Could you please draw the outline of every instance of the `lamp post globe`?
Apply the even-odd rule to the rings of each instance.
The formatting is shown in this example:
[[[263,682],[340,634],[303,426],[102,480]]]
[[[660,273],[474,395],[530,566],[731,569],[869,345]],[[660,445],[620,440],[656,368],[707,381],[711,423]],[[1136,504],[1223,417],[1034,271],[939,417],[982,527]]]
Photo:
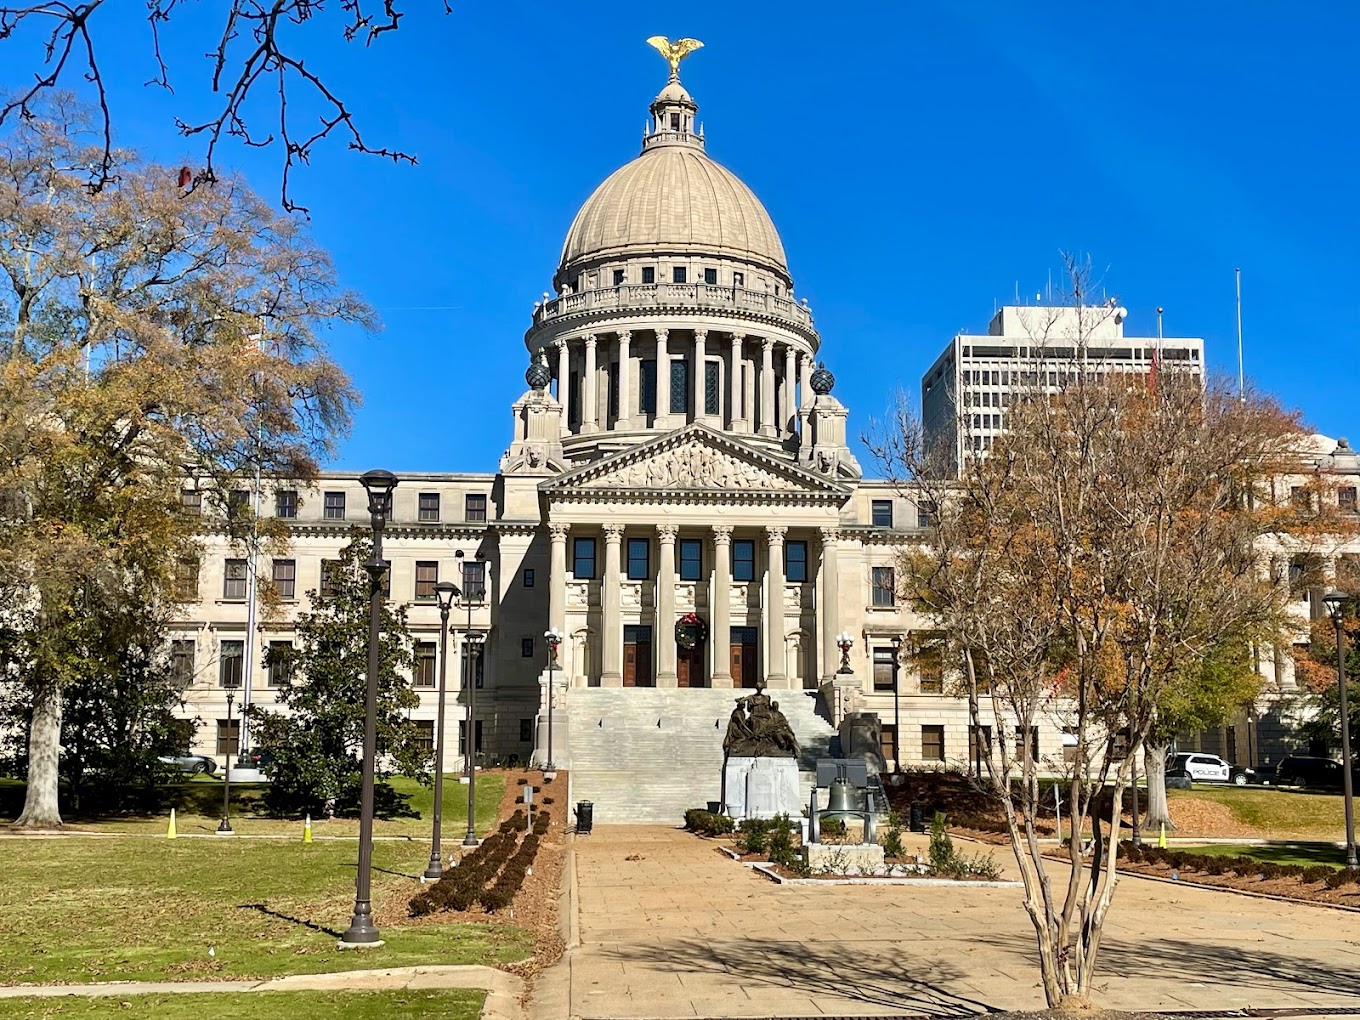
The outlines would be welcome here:
[[[1343,624],[1346,606],[1352,597],[1346,593],[1335,589],[1322,597],[1335,631],[1342,754],[1342,771],[1346,836],[1346,867],[1353,871],[1360,867],[1357,855],[1354,828],[1352,759],[1351,751],[1347,685],[1345,671],[1345,634]]]
[[[439,670],[434,750],[434,797],[431,851],[428,865],[422,877],[429,881],[437,881],[442,875],[441,838],[445,732],[445,709],[447,662],[447,645],[449,617],[453,601],[459,594],[459,589],[447,580],[435,583],[434,591],[440,614]]]
[[[364,566],[370,577],[369,636],[368,640],[363,745],[360,828],[354,909],[350,924],[339,940],[339,948],[373,948],[383,944],[372,918],[371,885],[375,772],[377,739],[376,726],[383,590],[383,576],[387,569],[382,554],[383,529],[391,508],[391,495],[398,483],[397,477],[389,471],[379,469],[366,472],[359,479],[367,494],[372,536],[372,556]]]
[[[843,629],[836,637],[837,646],[841,652],[842,659],[838,674],[853,674],[849,660],[849,654],[854,642],[853,636]]]

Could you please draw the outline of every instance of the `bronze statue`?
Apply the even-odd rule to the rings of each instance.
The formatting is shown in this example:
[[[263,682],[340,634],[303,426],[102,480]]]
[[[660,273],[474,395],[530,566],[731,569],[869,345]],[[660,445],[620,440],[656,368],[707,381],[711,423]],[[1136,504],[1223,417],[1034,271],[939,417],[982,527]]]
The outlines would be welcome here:
[[[736,705],[731,715],[723,745],[726,757],[797,757],[800,749],[791,727],[778,706],[765,693],[765,680],[757,680],[756,693],[736,699]]]

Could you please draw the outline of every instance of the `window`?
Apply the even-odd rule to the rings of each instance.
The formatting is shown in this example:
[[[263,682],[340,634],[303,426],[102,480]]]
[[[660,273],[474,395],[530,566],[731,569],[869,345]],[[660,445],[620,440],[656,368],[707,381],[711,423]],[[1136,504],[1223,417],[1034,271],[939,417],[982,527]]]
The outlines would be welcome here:
[[[704,283],[708,285],[716,285],[718,281],[716,268],[706,268],[703,270],[704,278]]]
[[[296,518],[298,506],[298,495],[296,490],[278,490],[275,494],[275,516],[279,518],[285,518],[289,519]]]
[[[872,607],[895,607],[895,573],[893,567],[871,567]]]
[[[568,409],[568,419],[570,424],[579,424],[581,420],[581,404],[582,382],[581,373],[572,368],[569,373],[567,401]]]
[[[918,649],[915,656],[919,679],[919,691],[924,694],[943,694],[943,658],[938,644],[930,644]]]
[[[522,586],[525,588],[534,588],[535,584],[535,571],[531,568],[525,568],[522,572]]]
[[[193,683],[195,667],[195,641],[188,639],[176,639],[171,642],[170,659],[170,666],[171,676],[174,681],[181,689],[189,687]]]
[[[217,755],[232,756],[239,754],[239,740],[240,720],[233,717],[233,720],[217,719],[216,750]]]
[[[683,266],[674,266],[672,269],[672,282],[676,284],[683,284],[687,282],[687,267]]]
[[[682,581],[698,581],[703,579],[702,548],[702,539],[680,539],[679,544],[679,576]]]
[[[1307,488],[1299,486],[1295,486],[1290,489],[1291,500],[1291,504],[1294,509],[1300,511],[1310,511],[1312,506],[1311,494]]]
[[[436,684],[436,646],[434,642],[421,641],[416,644],[413,673],[413,686],[419,688],[433,688]]]
[[[718,361],[711,360],[705,362],[704,391],[704,413],[710,415],[716,415],[720,413],[720,365]]]
[[[338,492],[333,491],[323,493],[323,519],[332,520],[343,520],[346,516],[346,494],[342,491]]]
[[[606,417],[614,421],[619,417],[620,397],[619,362],[611,362],[608,369],[607,382],[608,392]]]
[[[1015,757],[1023,762],[1027,753],[1032,761],[1039,762],[1039,730],[1036,725],[1029,728],[1029,740],[1025,741],[1025,729],[1021,726],[1015,726]]]
[[[227,498],[227,510],[229,518],[236,518],[245,513],[249,506],[250,498],[249,491],[242,489],[228,491]]]
[[[753,581],[755,576],[755,544],[753,540],[732,540],[732,576],[734,581],[743,582]]]
[[[295,595],[296,573],[296,562],[292,559],[273,559],[272,564],[272,583],[275,591],[280,599],[293,599]]]
[[[265,663],[267,670],[267,686],[272,687],[284,687],[290,683],[292,676],[292,660],[293,646],[291,642],[285,641],[271,641],[266,652]]]
[[[244,640],[223,640],[220,645],[219,682],[222,688],[238,688],[242,686],[244,657]]]
[[[474,603],[480,603],[485,599],[486,591],[486,564],[481,561],[466,561],[462,564],[461,571],[462,586],[464,598]]]
[[[418,522],[434,523],[440,521],[440,494],[425,492],[418,495]]]
[[[650,545],[649,540],[640,538],[629,538],[627,542],[627,559],[626,572],[629,580],[647,580],[650,576],[649,553]]]
[[[894,683],[896,656],[893,647],[875,647],[872,652],[873,662],[873,691],[878,692],[892,692],[895,687]]]
[[[434,561],[417,561],[415,565],[415,579],[414,598],[419,601],[433,601],[435,597],[435,585],[438,580],[438,563]]]
[[[984,762],[990,758],[992,742],[992,727],[985,725],[970,725],[969,731],[970,745],[969,751],[970,761],[979,763]]]
[[[201,491],[194,489],[182,489],[180,495],[181,508],[186,512],[195,515],[201,514],[202,498]]]
[[[807,565],[807,542],[800,540],[786,542],[784,548],[785,569],[786,579],[789,583],[806,583],[808,578]]]
[[[223,598],[227,600],[238,600],[245,599],[247,594],[248,573],[246,559],[226,559],[225,564]]]
[[[921,730],[921,756],[924,761],[945,761],[945,729],[943,725],[922,725]]]
[[[465,521],[470,522],[485,522],[487,518],[487,498],[485,494],[467,494],[465,498]]]
[[[324,559],[321,561],[319,594],[323,597],[331,597],[336,595],[342,567],[342,561]]]
[[[650,266],[641,268],[642,284],[655,284],[655,268]]]
[[[615,287],[625,284],[626,272],[624,269],[614,269],[612,274],[613,284]]]
[[[657,406],[657,362],[653,359],[644,359],[639,362],[640,367],[639,386],[639,412],[645,414],[655,414]]]
[[[433,753],[435,749],[434,742],[435,732],[435,722],[431,720],[414,720],[415,736],[415,744],[421,750],[427,753]],[[442,767],[442,763],[436,763],[436,767]]]
[[[1076,727],[1064,726],[1062,732],[1062,738],[1063,760],[1064,764],[1075,764],[1078,759],[1079,741]]]
[[[670,365],[670,413],[677,414],[683,414],[687,412],[689,382],[688,377],[689,363],[684,360],[671,360]]]
[[[596,540],[592,538],[575,538],[573,542],[573,577],[578,580],[595,578],[596,556]]]
[[[893,505],[892,500],[872,500],[872,525],[876,527],[884,527],[891,528],[893,524]]]
[[[197,599],[199,586],[199,565],[195,559],[177,559],[175,569],[175,591],[178,596],[184,599]]]
[[[1353,486],[1347,487],[1339,487],[1337,490],[1338,505],[1341,510],[1347,512],[1355,512],[1357,509],[1357,487]]]
[[[521,743],[531,742],[533,739],[533,724],[534,720],[531,718],[521,718],[519,721],[519,739]]]
[[[480,754],[483,749],[483,719],[475,720],[474,733],[475,753]],[[467,720],[463,719],[459,721],[459,755],[467,755],[467,745],[466,732]]]
[[[933,525],[936,509],[933,501],[924,501],[917,505],[917,526],[924,529]]]
[[[521,638],[521,656],[524,658],[534,658],[535,652],[535,639],[531,637]]]

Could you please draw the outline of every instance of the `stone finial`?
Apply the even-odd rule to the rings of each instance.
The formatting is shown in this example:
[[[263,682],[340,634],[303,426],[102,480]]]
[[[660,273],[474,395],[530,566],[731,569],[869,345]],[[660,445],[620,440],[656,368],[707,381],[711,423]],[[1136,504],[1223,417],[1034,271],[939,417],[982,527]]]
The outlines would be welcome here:
[[[821,395],[827,395],[832,392],[835,382],[835,377],[826,367],[824,362],[820,362],[811,374],[809,382],[814,393]]]
[[[525,380],[533,390],[544,390],[550,385],[552,378],[552,373],[546,362],[539,358],[534,358],[525,373]]]

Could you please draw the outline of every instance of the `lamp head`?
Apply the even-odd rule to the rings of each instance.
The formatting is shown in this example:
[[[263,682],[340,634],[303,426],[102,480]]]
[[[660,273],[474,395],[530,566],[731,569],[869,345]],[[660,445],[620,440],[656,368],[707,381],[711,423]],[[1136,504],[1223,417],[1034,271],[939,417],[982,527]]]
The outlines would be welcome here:
[[[459,588],[450,581],[438,581],[434,586],[435,595],[441,612],[447,612],[450,608],[454,599],[460,595]]]
[[[360,476],[359,480],[365,489],[368,495],[370,514],[376,516],[385,513],[388,506],[388,500],[392,491],[398,485],[398,479],[392,472],[380,469],[371,470]]]
[[[459,560],[463,559],[465,555],[463,550],[460,549],[455,552],[455,558]]]
[[[900,652],[902,643],[902,639],[900,635],[893,635],[891,639],[891,644],[895,652]]]
[[[1331,620],[1335,623],[1339,623],[1342,618],[1345,604],[1352,597],[1343,591],[1333,590],[1324,595],[1322,599],[1326,607]]]

